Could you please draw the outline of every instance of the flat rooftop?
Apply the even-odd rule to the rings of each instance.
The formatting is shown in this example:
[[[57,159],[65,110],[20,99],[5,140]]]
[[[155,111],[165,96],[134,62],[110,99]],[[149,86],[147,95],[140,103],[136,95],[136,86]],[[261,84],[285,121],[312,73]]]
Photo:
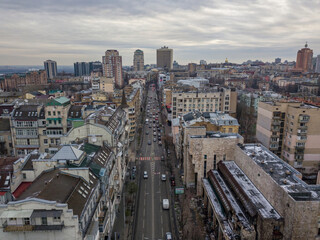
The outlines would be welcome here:
[[[244,144],[241,148],[244,152],[270,176],[279,185],[289,194],[296,200],[320,200],[320,185],[309,185],[300,179],[298,176],[301,176],[301,173],[288,164],[270,151],[261,144]]]
[[[250,200],[254,205],[256,209],[264,218],[281,219],[281,217],[278,213],[262,194],[255,186],[239,167],[237,165],[234,161],[223,161],[222,163],[228,170],[232,175],[233,177],[243,190],[249,198]]]
[[[193,135],[189,137],[192,138],[242,138],[242,136],[240,134],[236,133],[229,133],[213,132],[206,132],[206,135]]]

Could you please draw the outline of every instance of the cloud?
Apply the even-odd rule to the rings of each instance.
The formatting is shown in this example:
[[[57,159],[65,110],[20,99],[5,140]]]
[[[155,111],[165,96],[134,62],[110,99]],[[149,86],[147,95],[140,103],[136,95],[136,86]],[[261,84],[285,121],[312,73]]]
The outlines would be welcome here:
[[[263,0],[254,1],[250,0],[204,1],[178,0],[172,1],[166,0],[148,1],[112,0],[80,1],[62,0],[50,1],[32,0],[25,1],[11,0],[0,0],[1,7],[0,12],[0,64],[6,65],[13,64],[41,64],[47,58],[55,59],[60,65],[70,65],[74,62],[82,61],[100,60],[106,49],[118,49],[123,58],[124,65],[132,65],[133,51],[140,47],[145,53],[145,63],[155,63],[156,49],[165,44],[174,49],[174,59],[183,64],[205,59],[209,62],[222,62],[227,56],[230,61],[241,62],[250,59],[272,60],[276,57],[287,58],[294,61],[297,50],[307,41],[315,53],[319,53],[320,45],[320,3],[316,0],[305,1],[293,0]]]

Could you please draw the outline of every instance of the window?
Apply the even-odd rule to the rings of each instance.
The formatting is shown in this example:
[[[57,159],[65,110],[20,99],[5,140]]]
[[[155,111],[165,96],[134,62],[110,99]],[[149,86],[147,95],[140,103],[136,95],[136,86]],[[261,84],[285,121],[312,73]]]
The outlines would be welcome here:
[[[44,139],[44,144],[48,144],[48,139]]]
[[[56,112],[54,110],[53,112],[53,116],[56,116]]]
[[[24,218],[23,221],[24,221],[24,225],[30,225],[30,218]]]
[[[207,155],[204,155],[204,159],[207,159]]]
[[[42,217],[41,220],[41,224],[43,225],[47,225],[47,217]]]
[[[58,115],[61,115],[61,113],[62,112],[58,111]]]
[[[48,115],[51,116],[51,111],[48,111]]]
[[[206,173],[207,165],[207,161],[204,161],[204,178],[206,178]]]
[[[26,173],[23,173],[23,179],[26,179]]]
[[[53,220],[55,222],[60,222],[61,218],[59,217],[54,217]]]
[[[223,161],[227,160],[226,159],[226,154],[224,154],[223,157]]]

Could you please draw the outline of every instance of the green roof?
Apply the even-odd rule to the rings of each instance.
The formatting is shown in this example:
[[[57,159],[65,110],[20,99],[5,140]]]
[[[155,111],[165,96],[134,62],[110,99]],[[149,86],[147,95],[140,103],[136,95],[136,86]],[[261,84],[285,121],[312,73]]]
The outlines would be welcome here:
[[[64,105],[68,105],[70,103],[70,99],[66,97],[62,96],[63,97],[59,97],[51,100],[47,105],[60,105],[58,106]]]
[[[85,143],[81,149],[83,151],[87,153],[87,154],[91,154],[93,152],[97,152],[99,151],[101,147],[99,146],[87,143]]]

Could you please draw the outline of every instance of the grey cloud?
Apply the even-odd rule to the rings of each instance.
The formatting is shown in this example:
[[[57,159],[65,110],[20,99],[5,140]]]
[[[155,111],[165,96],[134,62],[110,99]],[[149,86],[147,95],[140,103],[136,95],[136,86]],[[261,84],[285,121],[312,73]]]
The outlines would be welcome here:
[[[203,59],[210,61],[223,61],[226,55],[240,62],[250,58],[272,59],[279,56],[289,57],[293,60],[298,49],[308,40],[315,53],[319,51],[320,3],[316,0],[306,1],[292,0],[269,0],[261,1],[243,0],[211,1],[171,0],[157,1],[102,0],[90,1],[52,0],[48,1],[34,0],[22,1],[12,0],[8,1],[0,0],[0,22],[5,24],[0,24],[0,64],[15,64],[10,56],[10,52],[15,56],[18,52],[37,63],[41,63],[43,59],[37,57],[55,56],[59,58],[62,64],[70,64],[74,61],[92,59],[100,60],[105,50],[109,48],[117,48],[123,55],[123,64],[131,64],[133,52],[135,48],[145,49],[146,60],[155,62],[155,49],[163,45],[168,45],[174,49],[174,58],[181,63]]]

